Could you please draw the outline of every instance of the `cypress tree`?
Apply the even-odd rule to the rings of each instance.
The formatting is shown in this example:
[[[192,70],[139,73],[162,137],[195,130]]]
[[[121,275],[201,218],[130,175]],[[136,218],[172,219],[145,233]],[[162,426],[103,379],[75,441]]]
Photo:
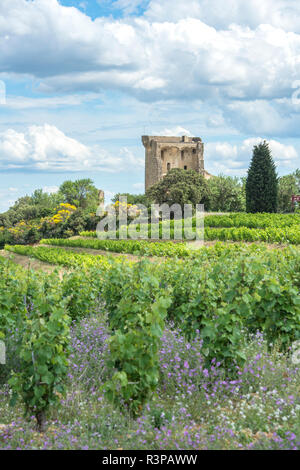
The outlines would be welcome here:
[[[246,184],[246,211],[251,213],[262,212],[268,212],[272,213],[277,211],[278,191],[278,177],[276,171],[276,167],[272,157],[269,144],[265,141],[257,145],[254,146],[252,159],[248,170],[248,174]]]

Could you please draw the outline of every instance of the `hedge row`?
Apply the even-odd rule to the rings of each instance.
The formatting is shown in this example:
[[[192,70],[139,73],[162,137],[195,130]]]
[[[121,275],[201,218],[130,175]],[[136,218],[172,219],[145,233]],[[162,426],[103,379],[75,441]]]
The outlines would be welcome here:
[[[220,240],[243,241],[247,242],[260,241],[271,243],[283,243],[300,244],[300,225],[293,225],[282,228],[268,227],[264,229],[243,227],[223,228],[214,228],[204,227],[204,240]],[[93,238],[97,238],[97,232],[80,232],[81,237]],[[174,237],[174,229],[170,228],[170,239],[176,239],[176,231]],[[113,234],[109,232],[103,233],[103,238],[109,238],[113,236]],[[159,237],[162,238],[162,227],[160,227]],[[116,239],[119,239],[119,231],[115,233]],[[151,231],[149,227],[148,233],[150,238]],[[199,238],[201,237],[201,233],[199,230],[198,233]],[[130,239],[128,232],[127,234],[128,238]]]

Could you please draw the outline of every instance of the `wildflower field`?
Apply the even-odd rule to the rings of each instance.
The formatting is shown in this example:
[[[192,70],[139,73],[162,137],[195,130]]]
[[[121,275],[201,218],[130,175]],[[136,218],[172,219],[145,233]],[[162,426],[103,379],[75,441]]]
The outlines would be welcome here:
[[[74,239],[46,239],[38,246],[6,246],[6,255],[0,257],[0,339],[6,344],[6,364],[0,365],[0,449],[111,449],[180,450],[231,449],[300,449],[300,250],[296,243],[283,239],[284,246],[270,247],[263,243],[219,243],[193,250],[183,243],[118,240],[98,240],[91,237]],[[299,220],[294,216],[270,216],[268,228],[266,215],[256,216],[242,214],[243,222],[236,216],[217,216],[209,222],[216,229],[291,230],[299,234]],[[36,259],[64,269],[50,273],[25,269],[14,262],[14,253]],[[91,254],[83,251],[88,248],[119,253],[116,258],[106,254]],[[136,258],[128,260],[127,253]]]

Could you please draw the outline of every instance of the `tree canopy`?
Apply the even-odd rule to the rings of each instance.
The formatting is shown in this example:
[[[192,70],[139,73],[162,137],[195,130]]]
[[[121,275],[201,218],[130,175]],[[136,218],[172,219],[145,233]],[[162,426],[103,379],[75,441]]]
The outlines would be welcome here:
[[[193,170],[171,169],[161,181],[150,187],[146,193],[148,199],[161,205],[161,204],[165,203],[171,206],[177,203],[183,208],[184,204],[190,204],[194,205],[204,203],[207,201],[208,193],[207,183],[203,176]]]
[[[292,195],[296,195],[300,193],[300,171],[298,168],[294,173],[280,177],[279,179],[278,198],[278,212],[290,212],[294,209],[292,202]]]
[[[98,190],[94,185],[92,180],[88,179],[82,179],[74,181],[66,181],[62,184],[57,192],[49,194],[41,189],[36,189],[31,196],[27,195],[18,199],[10,209],[4,213],[0,215],[0,226],[9,227],[23,220],[29,221],[53,215],[57,207],[61,203],[68,203],[73,205],[82,210],[95,211],[98,205]]]
[[[78,208],[84,209],[90,207],[96,210],[99,200],[99,191],[94,185],[92,179],[81,179],[74,181],[66,181],[59,187],[59,193],[64,203],[68,203],[74,205]]]
[[[147,207],[149,206],[149,200],[148,200],[146,195],[145,194],[141,194],[137,195],[138,194],[122,193],[118,193],[112,198],[112,202],[115,203],[120,200],[120,197],[126,197],[127,199],[127,203],[129,204],[136,205],[141,204]]]
[[[204,209],[214,212],[237,212],[244,211],[246,204],[244,182],[237,177],[225,176],[226,175],[212,176],[207,182],[209,194],[209,199],[208,206]]]

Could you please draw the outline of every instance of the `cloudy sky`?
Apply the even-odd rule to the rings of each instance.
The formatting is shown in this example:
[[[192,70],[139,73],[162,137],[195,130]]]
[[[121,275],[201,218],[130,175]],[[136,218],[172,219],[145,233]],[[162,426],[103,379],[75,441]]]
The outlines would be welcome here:
[[[110,196],[117,191],[142,193],[144,185],[144,149],[140,141],[143,134],[200,136],[205,143],[205,168],[213,174],[246,175],[253,145],[264,138],[269,140],[280,176],[300,167],[300,0],[142,0],[0,0],[0,211],[5,210],[17,198],[40,187],[52,192],[66,179],[89,177]]]

